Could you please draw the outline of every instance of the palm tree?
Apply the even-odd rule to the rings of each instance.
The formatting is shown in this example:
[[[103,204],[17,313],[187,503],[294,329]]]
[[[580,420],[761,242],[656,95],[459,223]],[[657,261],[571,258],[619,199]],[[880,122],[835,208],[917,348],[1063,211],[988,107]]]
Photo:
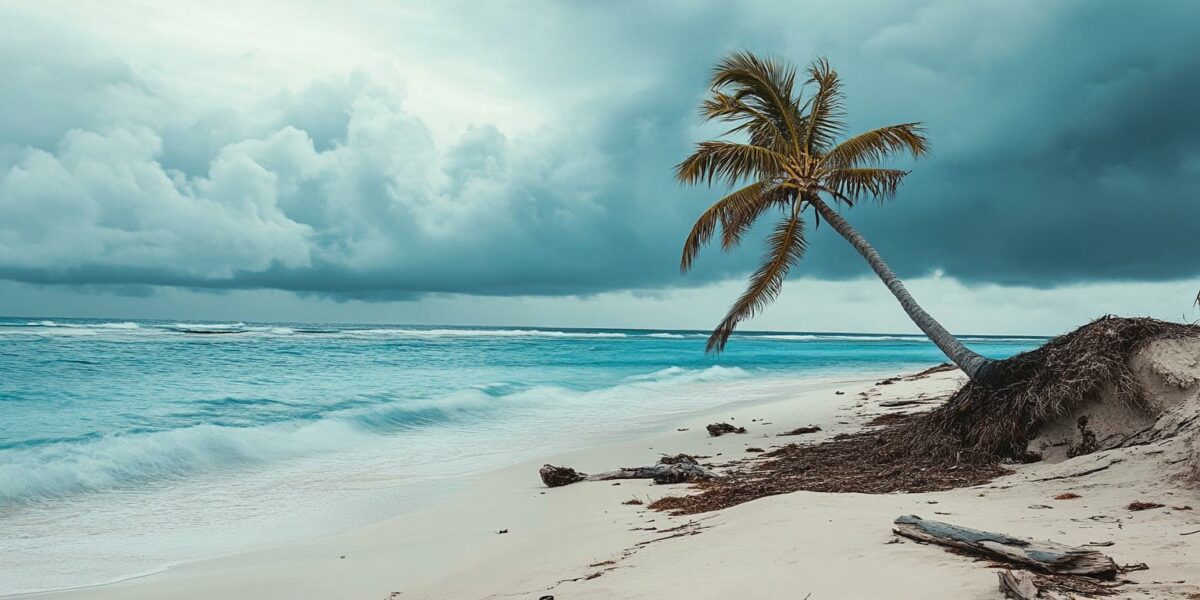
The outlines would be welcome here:
[[[762,266],[750,277],[746,291],[738,298],[708,340],[707,350],[721,352],[738,324],[760,312],[777,297],[788,272],[804,255],[806,247],[805,212],[811,207],[817,224],[823,219],[861,254],[919,328],[975,382],[996,362],[971,351],[920,307],[876,250],[830,204],[849,207],[864,199],[891,199],[908,171],[878,167],[885,158],[906,152],[917,158],[927,152],[927,143],[920,123],[906,123],[878,128],[838,141],[845,129],[839,74],[822,58],[808,66],[809,79],[798,86],[795,67],[739,51],[722,60],[713,71],[709,96],[701,106],[702,119],[733,124],[723,137],[737,136],[745,141],[721,139],[699,143],[694,153],[677,166],[676,177],[682,184],[724,184],[737,189],[707,208],[693,227],[684,245],[681,268],[689,271],[700,248],[710,240],[720,224],[723,249],[733,249],[756,220],[775,209],[782,215],[768,239]]]

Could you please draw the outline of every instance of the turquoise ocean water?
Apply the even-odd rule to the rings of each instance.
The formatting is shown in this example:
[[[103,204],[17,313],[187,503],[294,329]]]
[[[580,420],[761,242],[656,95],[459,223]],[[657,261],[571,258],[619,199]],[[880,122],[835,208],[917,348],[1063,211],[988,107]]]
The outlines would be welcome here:
[[[853,334],[739,333],[720,357],[704,354],[705,331],[673,331],[230,323],[0,318],[0,579],[0,594],[91,584],[153,571],[175,562],[323,534],[402,513],[451,493],[462,475],[668,426],[673,416],[732,403],[770,401],[832,379],[924,368],[944,358],[921,336]],[[986,356],[1003,357],[1037,346],[1041,338],[973,336],[964,341]]]

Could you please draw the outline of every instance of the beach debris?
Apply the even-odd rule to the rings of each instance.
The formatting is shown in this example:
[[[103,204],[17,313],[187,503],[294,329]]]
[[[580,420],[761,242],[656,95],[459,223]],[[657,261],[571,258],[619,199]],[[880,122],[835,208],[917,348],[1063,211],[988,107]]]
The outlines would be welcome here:
[[[1189,505],[1184,505],[1182,506],[1171,506],[1172,510],[1181,511],[1190,511],[1194,509]]]
[[[635,497],[621,503],[624,505],[643,505],[644,503],[643,501]]]
[[[901,422],[910,421],[917,415],[914,413],[909,413],[893,412],[880,414],[865,424],[871,426],[893,425]]]
[[[555,600],[554,596],[552,595],[544,595],[539,598],[539,600]]]
[[[778,434],[780,436],[789,436],[810,434],[823,430],[818,426],[809,425],[809,426],[800,427],[790,431]]]
[[[744,450],[749,453],[760,453],[765,452],[765,450],[761,448],[757,447],[748,447]]]
[[[678,526],[659,530],[655,533],[662,534],[668,534],[637,543],[634,547],[640,547],[666,540],[695,535],[712,526],[706,525],[701,525],[701,522],[711,517],[706,517],[701,519],[691,520]]]
[[[706,425],[706,428],[710,436],[718,437],[727,433],[743,434],[747,432],[744,427],[737,427],[725,422]]]
[[[1121,571],[1113,559],[1095,550],[1063,545],[1048,541],[1040,542],[1017,538],[1004,534],[971,529],[937,521],[927,520],[915,515],[904,515],[894,521],[894,533],[915,540],[949,547],[990,558],[1031,568],[1048,573],[1085,576],[1111,581]]]
[[[755,460],[723,472],[721,478],[704,484],[697,493],[680,496],[666,496],[655,500],[649,507],[675,514],[692,514],[725,508],[763,497],[803,490],[808,491],[840,493],[878,493],[938,491],[983,484],[1010,471],[999,465],[964,460],[957,464],[940,461],[936,455],[906,456],[902,463],[879,453],[880,430],[835,436],[832,440],[817,444],[790,444],[770,450]]]
[[[1129,581],[1101,582],[1091,578],[1065,575],[1042,574],[1025,571],[1006,570],[998,572],[999,587],[1005,597],[1014,600],[1024,600],[1043,599],[1064,600],[1070,598],[1090,598],[1116,595],[1115,589]]]
[[[657,465],[641,467],[625,467],[617,470],[592,474],[581,473],[570,468],[546,464],[538,471],[543,483],[549,487],[559,487],[580,481],[604,481],[618,479],[651,479],[657,484],[670,484],[712,480],[718,478],[716,473],[698,463],[694,457],[684,454],[662,457]]]
[[[495,532],[498,534],[505,534],[509,533],[509,530],[507,529],[502,529]]]
[[[938,365],[919,372],[912,375],[907,378],[910,381],[914,381],[932,374],[956,370],[958,367],[950,363],[942,363]]]
[[[1032,574],[1026,571],[1009,571],[1007,570],[998,572],[999,584],[1000,589],[1004,594],[1006,598],[1017,600],[1035,600],[1039,595],[1039,591],[1033,580]]]
[[[585,479],[585,475],[580,473],[569,467],[560,467],[546,464],[539,470],[539,474],[544,484],[548,487],[558,487],[581,481]]]
[[[908,400],[897,400],[881,402],[878,404],[880,407],[893,408],[920,405],[929,402],[926,400],[919,400],[912,399]]]
[[[1131,511],[1141,511],[1164,507],[1166,505],[1159,503],[1151,502],[1133,501],[1124,508]]]
[[[690,461],[693,462],[697,462],[701,459],[705,458],[709,458],[708,456],[692,455],[681,453],[674,455],[664,455],[660,457],[658,463],[667,465]]]
[[[1121,459],[1117,459],[1099,467],[1089,469],[1071,474],[1035,479],[1033,481],[1041,482],[1048,481],[1065,479],[1069,478],[1080,477],[1096,473],[1107,469],[1116,464],[1124,461]]]
[[[1081,495],[1071,492],[1067,492],[1058,495],[1053,498],[1059,500],[1069,500],[1081,498]]]
[[[840,390],[836,390],[838,391],[835,391],[835,395],[843,395],[846,393]]]

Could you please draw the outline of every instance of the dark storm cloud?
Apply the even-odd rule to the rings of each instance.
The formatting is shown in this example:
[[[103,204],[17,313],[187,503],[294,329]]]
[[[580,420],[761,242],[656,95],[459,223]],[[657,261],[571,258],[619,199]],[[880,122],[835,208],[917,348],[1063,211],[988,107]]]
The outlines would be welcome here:
[[[927,122],[934,153],[917,164],[901,195],[890,206],[860,206],[848,214],[904,276],[942,270],[965,281],[1050,286],[1066,281],[1182,278],[1199,273],[1200,173],[1200,40],[1192,33],[1200,10],[1184,3],[1140,7],[1124,3],[935,3],[728,8],[690,3],[527,6],[540,20],[515,24],[479,7],[466,22],[451,8],[429,29],[449,33],[438,51],[502,74],[538,98],[565,98],[542,129],[515,135],[494,124],[476,124],[451,141],[436,142],[425,123],[406,108],[406,95],[365,73],[313,82],[298,91],[282,91],[248,106],[188,99],[151,60],[121,61],[85,47],[40,53],[37,46],[53,36],[52,25],[31,19],[28,36],[0,41],[0,60],[14,83],[0,95],[0,278],[45,284],[162,285],[213,289],[274,288],[341,298],[404,299],[432,292],[557,295],[696,284],[743,273],[759,255],[755,246],[728,257],[706,252],[699,271],[685,278],[677,273],[678,250],[694,216],[721,190],[684,190],[671,181],[671,169],[707,131],[695,122],[709,64],[731,49],[747,48],[804,62],[820,53],[830,57],[846,79],[852,130],[913,119]],[[866,269],[842,241],[821,227],[800,273],[824,278],[859,277]]]

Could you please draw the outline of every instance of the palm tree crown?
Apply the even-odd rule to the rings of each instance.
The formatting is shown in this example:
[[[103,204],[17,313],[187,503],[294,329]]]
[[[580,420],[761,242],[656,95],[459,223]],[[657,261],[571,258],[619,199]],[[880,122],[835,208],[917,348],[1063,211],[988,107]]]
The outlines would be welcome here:
[[[919,307],[875,250],[821,198],[849,207],[864,199],[884,200],[893,197],[907,171],[878,166],[887,158],[906,153],[917,158],[928,151],[921,123],[912,122],[883,127],[842,139],[845,129],[843,98],[838,74],[825,59],[818,59],[807,68],[808,79],[798,85],[796,69],[783,63],[739,51],[725,58],[713,70],[709,96],[701,105],[701,118],[731,124],[722,139],[698,143],[695,152],[676,167],[676,178],[684,184],[722,184],[735,190],[711,205],[700,217],[686,239],[680,268],[689,271],[700,248],[711,240],[719,225],[725,250],[736,247],[745,233],[762,215],[777,209],[782,217],[768,237],[762,265],[751,275],[746,291],[738,298],[708,340],[708,351],[722,351],[738,323],[757,314],[776,298],[789,271],[804,255],[806,247],[804,212],[812,206],[815,220],[824,219],[862,254],[920,328],[971,376],[988,360],[968,350]]]

